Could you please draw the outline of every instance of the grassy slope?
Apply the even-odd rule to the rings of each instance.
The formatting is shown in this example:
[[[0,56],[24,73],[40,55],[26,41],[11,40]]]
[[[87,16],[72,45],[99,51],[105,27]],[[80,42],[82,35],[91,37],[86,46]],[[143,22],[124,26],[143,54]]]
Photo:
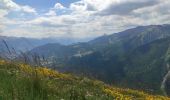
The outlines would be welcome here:
[[[168,100],[170,99],[162,96],[157,96],[149,95],[145,93],[134,90],[126,89],[122,89],[109,86],[99,81],[87,79],[87,78],[78,77],[70,75],[58,73],[58,72],[45,68],[36,67],[36,68],[31,67],[28,65],[11,63],[0,60],[0,100],[53,100],[113,100],[117,98],[117,100],[137,100],[135,99],[144,100]]]

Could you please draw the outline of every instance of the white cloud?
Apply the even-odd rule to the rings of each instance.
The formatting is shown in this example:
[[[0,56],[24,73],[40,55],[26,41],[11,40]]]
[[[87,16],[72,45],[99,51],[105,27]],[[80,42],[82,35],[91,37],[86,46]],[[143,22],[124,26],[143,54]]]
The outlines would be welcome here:
[[[152,6],[139,9],[134,10],[133,13],[134,16],[139,17],[143,20],[146,20],[142,23],[146,25],[153,24],[168,24],[170,21],[169,17],[170,15],[170,8],[169,4],[170,6],[170,2],[169,0],[165,0],[156,5]]]
[[[54,9],[65,9],[65,8],[62,4],[58,3],[56,3],[54,7]]]
[[[0,9],[0,18],[2,18],[9,13],[8,12],[7,10],[6,10]]]
[[[81,0],[77,2],[71,3],[68,8],[64,7],[61,3],[56,3],[54,7],[49,9],[47,13],[42,14],[30,19],[24,20],[13,20],[9,18],[3,18],[7,13],[14,9],[17,11],[21,10],[29,13],[36,12],[33,8],[26,6],[22,6],[17,4],[10,0],[2,0],[6,1],[6,5],[2,8],[7,10],[0,10],[0,27],[3,31],[0,33],[4,35],[15,36],[38,37],[62,37],[83,38],[94,37],[99,36],[103,34],[109,34],[120,31],[137,26],[141,25],[160,24],[166,24],[170,23],[170,4],[169,0],[113,0]],[[67,12],[63,14],[66,10]],[[1,2],[0,5],[1,8]],[[4,20],[1,19],[6,19]]]
[[[18,11],[22,11],[28,13],[34,13],[35,15],[36,11],[34,8],[33,8],[29,6],[25,6],[19,5],[14,2],[11,0],[0,0],[0,9],[4,9],[8,10],[12,11],[10,10]]]
[[[29,13],[33,13],[36,14],[36,10],[33,8],[29,6],[22,6],[21,9],[22,10],[25,12]]]
[[[8,9],[19,10],[20,8],[20,6],[15,3],[11,0],[1,0],[0,3],[0,8],[3,9]]]
[[[45,15],[50,16],[56,16],[56,12],[53,10],[49,10],[49,12],[45,13]]]
[[[70,4],[70,9],[74,11],[85,11],[86,10],[86,6],[84,2],[82,1],[77,1],[79,2],[75,2]]]
[[[57,3],[53,6],[55,7],[50,8],[50,10],[46,13],[43,15],[50,16],[56,16],[58,11],[62,12],[60,11],[64,12],[67,8],[62,5],[63,4]]]
[[[82,0],[71,4],[70,7],[70,9],[77,11],[93,11],[93,12],[98,14],[101,15],[111,15],[116,14],[120,15],[121,13],[121,15],[128,14],[134,10],[139,8],[143,8],[143,7],[155,5],[159,3],[159,0],[140,0],[142,1],[136,0]]]

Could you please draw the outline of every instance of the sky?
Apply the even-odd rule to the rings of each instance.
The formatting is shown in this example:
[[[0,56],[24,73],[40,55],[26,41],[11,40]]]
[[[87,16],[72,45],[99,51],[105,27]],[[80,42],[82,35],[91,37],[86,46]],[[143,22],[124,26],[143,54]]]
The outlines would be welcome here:
[[[131,28],[139,26],[151,25],[166,24],[170,24],[170,0],[0,0],[0,35],[5,36],[27,37],[36,38],[58,37],[65,38],[78,38],[76,39],[87,38],[97,37],[105,34],[110,34],[122,31]]]

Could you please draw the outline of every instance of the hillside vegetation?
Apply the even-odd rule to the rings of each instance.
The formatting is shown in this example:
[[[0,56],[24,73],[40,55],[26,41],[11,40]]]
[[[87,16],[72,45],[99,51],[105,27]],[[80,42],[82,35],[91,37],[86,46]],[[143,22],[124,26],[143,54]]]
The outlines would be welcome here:
[[[170,80],[170,75],[167,75],[169,70],[166,65],[170,63],[170,57],[168,51],[170,47],[170,25],[151,25],[149,26],[141,26],[116,33],[109,35],[105,35],[97,38],[88,42],[69,45],[65,45],[65,46],[57,44],[48,44],[35,48],[30,51],[28,55],[35,54],[46,57],[48,63],[45,63],[45,67],[46,66],[57,69],[58,71],[70,73],[77,75],[83,75],[87,77],[91,77],[105,82],[110,84],[114,84],[115,86],[131,88],[145,91],[150,93],[163,94],[161,89],[162,83],[166,83],[164,85],[166,94],[170,95],[168,92],[170,84],[167,80]],[[42,61],[43,65],[46,61]],[[32,61],[32,58],[29,59]],[[165,80],[165,82],[162,81]]]
[[[0,60],[0,100],[116,100],[166,100],[170,100],[169,98],[161,96],[154,95],[150,95],[146,93],[134,90],[117,88],[110,86],[106,85],[100,81],[92,80],[82,77],[77,77],[72,75],[59,73],[56,71],[42,67],[32,67],[28,65],[24,64],[20,64],[7,62],[3,60]]]

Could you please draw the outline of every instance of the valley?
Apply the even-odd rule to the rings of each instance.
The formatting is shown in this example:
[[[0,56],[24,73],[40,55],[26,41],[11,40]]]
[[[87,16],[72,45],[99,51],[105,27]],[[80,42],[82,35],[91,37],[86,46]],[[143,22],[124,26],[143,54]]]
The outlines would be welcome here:
[[[36,55],[41,58],[41,57],[46,58],[46,60],[40,59],[38,65],[49,66],[47,67],[52,68],[61,72],[67,73],[71,73],[76,75],[85,76],[103,81],[109,84],[113,84],[122,87],[137,89],[146,91],[150,93],[163,94],[161,87],[162,82],[168,71],[166,64],[169,60],[169,56],[170,32],[170,25],[152,25],[150,26],[139,26],[139,27],[123,31],[124,32],[116,33],[111,35],[107,35],[100,37],[88,42],[72,44],[70,45],[63,45],[56,43],[52,43],[37,47],[26,53],[28,55],[27,62],[34,65],[38,63],[34,60],[34,56],[28,56],[31,55]]]
[[[111,85],[113,84],[114,86],[119,87],[129,88],[133,89],[140,90],[153,94],[165,95],[169,96],[169,75],[170,43],[170,25],[152,25],[150,26],[141,26],[121,32],[110,35],[105,35],[90,41],[86,42],[76,43],[68,45],[64,45],[57,43],[48,43],[44,45],[38,46],[28,51],[17,54],[17,58],[11,59],[16,62],[21,62],[29,64],[33,66],[47,66],[52,69],[64,73],[70,73],[78,76],[87,77],[94,79],[97,79]],[[8,53],[13,48],[6,46],[2,47],[10,50],[5,51]],[[23,49],[25,47],[22,45]]]

